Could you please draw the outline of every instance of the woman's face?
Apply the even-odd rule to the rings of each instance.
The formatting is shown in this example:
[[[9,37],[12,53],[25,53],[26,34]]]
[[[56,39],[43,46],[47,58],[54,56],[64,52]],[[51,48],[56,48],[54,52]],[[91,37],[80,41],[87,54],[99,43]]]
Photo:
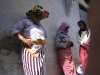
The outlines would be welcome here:
[[[67,27],[63,30],[68,31],[69,27],[70,26]]]
[[[78,25],[80,29],[84,29],[84,25],[82,23],[78,23]]]

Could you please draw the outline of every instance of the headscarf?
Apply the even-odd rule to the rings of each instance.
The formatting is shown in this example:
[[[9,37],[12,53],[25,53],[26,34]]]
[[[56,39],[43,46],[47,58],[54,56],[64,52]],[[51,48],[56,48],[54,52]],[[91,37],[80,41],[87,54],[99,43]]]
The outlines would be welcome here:
[[[58,29],[58,32],[62,32],[66,35],[68,35],[68,29],[67,31],[63,30],[67,27],[71,27],[70,26],[67,22],[62,22]]]
[[[33,9],[28,11],[29,12],[26,12],[27,17],[32,20],[34,20],[32,21],[36,24],[39,24],[39,20],[38,22],[37,17],[41,16],[41,17],[45,18],[49,17],[49,12],[45,10],[43,10],[43,7],[38,5],[36,5],[36,7],[35,5]]]
[[[82,20],[81,20],[77,22],[79,23],[77,24],[82,23],[84,27],[84,28],[79,30],[79,34],[81,38],[82,31],[87,31],[87,35],[88,33],[88,29],[86,23]]]

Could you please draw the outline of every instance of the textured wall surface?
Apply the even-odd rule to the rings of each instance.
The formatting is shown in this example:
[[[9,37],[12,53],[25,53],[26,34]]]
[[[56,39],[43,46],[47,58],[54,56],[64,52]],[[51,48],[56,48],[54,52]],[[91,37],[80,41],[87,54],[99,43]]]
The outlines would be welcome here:
[[[24,75],[23,72],[21,59],[21,55],[16,53],[16,52],[21,49],[19,47],[20,41],[17,41],[18,39],[12,37],[10,33],[10,30],[13,25],[23,18],[27,17],[26,16],[25,13],[29,10],[33,8],[33,6],[37,5],[37,4],[42,6],[50,12],[50,17],[46,19],[41,21],[41,22],[46,30],[48,34],[48,38],[46,40],[45,50],[45,54],[46,58],[45,59],[45,63],[44,68],[45,66],[45,71],[46,75],[63,75],[61,68],[58,62],[57,56],[57,52],[55,48],[55,39],[56,31],[60,24],[64,21],[68,22],[70,25],[69,34],[71,38],[74,43],[74,47],[72,49],[74,59],[76,66],[79,62],[78,45],[76,41],[76,31],[78,30],[77,21],[80,19],[79,16],[78,4],[75,0],[74,5],[72,8],[72,12],[71,12],[69,17],[67,16],[66,15],[66,9],[65,0],[0,0],[0,75]]]

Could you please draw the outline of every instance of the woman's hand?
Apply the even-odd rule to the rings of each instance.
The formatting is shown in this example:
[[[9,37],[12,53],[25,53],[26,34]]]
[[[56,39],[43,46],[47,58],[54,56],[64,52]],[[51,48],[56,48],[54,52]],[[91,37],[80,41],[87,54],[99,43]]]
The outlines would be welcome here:
[[[87,42],[83,42],[83,45],[89,45],[89,40],[85,41]]]
[[[67,46],[67,47],[71,47],[70,46],[72,43],[72,41],[68,41]]]
[[[33,43],[31,40],[32,39],[28,39],[24,38],[23,41],[24,43],[31,47],[32,47]]]
[[[31,40],[32,39],[28,39],[24,37],[19,33],[17,35],[20,40],[21,40],[30,47],[32,47],[33,43]]]

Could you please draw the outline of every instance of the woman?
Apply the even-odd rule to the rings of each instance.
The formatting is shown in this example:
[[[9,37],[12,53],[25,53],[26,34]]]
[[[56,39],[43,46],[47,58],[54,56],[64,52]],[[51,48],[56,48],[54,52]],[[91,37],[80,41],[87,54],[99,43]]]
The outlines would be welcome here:
[[[46,32],[42,25],[40,23],[41,20],[46,18],[50,15],[49,14],[46,10],[41,10],[44,8],[40,7],[42,6],[36,5],[33,9],[28,11],[26,14],[28,18],[26,19],[24,19],[20,21],[12,27],[11,31],[12,35],[17,36],[24,44],[23,48],[22,49],[22,60],[24,72],[25,75],[44,75],[43,65],[44,53],[43,47],[45,43],[45,40],[47,36]]]
[[[83,73],[85,70],[85,66],[86,68],[88,54],[89,46],[90,36],[90,32],[88,28],[87,27],[86,23],[82,20],[81,19],[78,23],[78,25],[80,29],[79,31],[78,29],[77,36],[77,40],[80,45],[79,50],[80,60],[82,65]]]
[[[69,27],[70,27],[68,23],[64,22],[63,21],[58,29],[58,31],[56,37],[56,43],[57,51],[58,59],[60,63],[64,73],[64,75],[76,75],[76,73],[75,66],[73,61],[71,48],[73,45],[72,41],[71,41],[69,36],[68,35],[68,31]]]

